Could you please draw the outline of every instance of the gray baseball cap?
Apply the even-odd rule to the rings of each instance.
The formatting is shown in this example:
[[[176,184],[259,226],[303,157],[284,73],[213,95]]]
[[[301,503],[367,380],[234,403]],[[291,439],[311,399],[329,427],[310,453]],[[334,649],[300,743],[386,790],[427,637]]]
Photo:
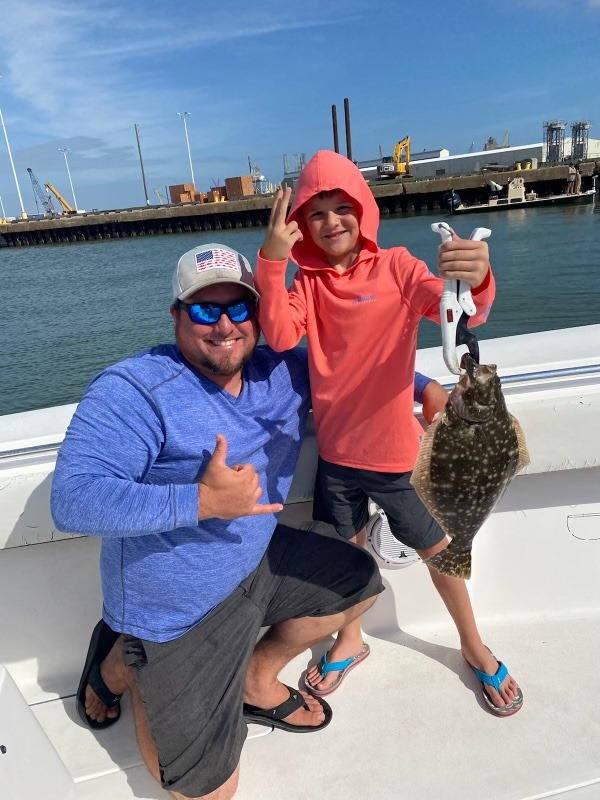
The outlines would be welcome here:
[[[173,297],[177,299],[184,300],[199,290],[212,285],[223,283],[240,283],[246,287],[259,299],[259,295],[255,288],[251,267],[247,259],[242,255],[233,249],[221,244],[211,243],[193,248],[182,255],[179,260],[172,279]]]

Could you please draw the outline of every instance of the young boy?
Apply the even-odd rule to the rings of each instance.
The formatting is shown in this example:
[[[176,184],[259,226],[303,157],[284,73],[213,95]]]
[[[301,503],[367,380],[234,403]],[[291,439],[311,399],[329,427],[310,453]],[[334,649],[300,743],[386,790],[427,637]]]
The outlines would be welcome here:
[[[384,250],[377,245],[379,213],[374,197],[357,167],[345,157],[330,151],[319,151],[307,164],[299,177],[292,209],[285,220],[291,190],[277,192],[265,241],[259,255],[255,279],[261,296],[260,323],[267,342],[277,351],[293,347],[305,333],[308,339],[309,363],[314,418],[319,452],[315,517],[332,523],[343,538],[363,542],[370,497],[386,512],[393,533],[425,559],[448,546],[444,533],[423,506],[409,482],[418,450],[420,427],[413,414],[413,387],[418,323],[423,315],[438,322],[442,279],[460,279],[470,283],[477,311],[470,324],[483,323],[496,293],[486,243],[455,238],[439,247],[437,278],[402,246]],[[516,682],[484,645],[478,632],[465,582],[430,569],[431,578],[457,626],[464,658],[477,672],[486,702],[494,713],[503,716],[519,711],[523,698]],[[358,619],[339,636],[324,661],[307,672],[307,684],[316,695],[328,694],[368,654]],[[300,267],[289,290],[285,287],[285,273],[289,255]]]

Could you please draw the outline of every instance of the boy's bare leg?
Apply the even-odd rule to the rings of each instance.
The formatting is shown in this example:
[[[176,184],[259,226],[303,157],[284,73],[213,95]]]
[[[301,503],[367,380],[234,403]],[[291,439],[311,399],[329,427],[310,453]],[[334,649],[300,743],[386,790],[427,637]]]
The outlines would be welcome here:
[[[431,567],[430,574],[435,587],[443,600],[458,630],[463,656],[472,666],[492,675],[498,671],[498,662],[485,646],[478,631],[468,591],[464,580],[443,575]],[[339,631],[336,641],[330,651],[329,661],[343,660],[359,653],[363,644],[359,618]],[[485,686],[492,702],[499,706],[510,704],[517,697],[518,684],[509,674],[502,683],[500,694],[491,686]],[[338,673],[331,671],[322,681],[318,663],[307,672],[307,678],[310,684],[320,690],[325,690],[335,679]],[[448,543],[446,539],[430,549],[417,551],[420,557],[425,559],[444,549]],[[353,541],[365,546],[367,532],[363,529]]]
[[[288,691],[277,677],[282,668],[297,655],[338,630],[344,630],[354,623],[357,628],[361,642],[359,617],[375,602],[376,597],[371,597],[342,613],[325,617],[309,617],[288,620],[271,627],[257,644],[247,672],[245,701],[262,708],[275,707],[287,699],[289,695]],[[297,725],[319,725],[325,718],[320,705],[317,700],[307,693],[303,692],[309,709],[300,708],[286,718],[287,722]]]
[[[442,574],[430,567],[430,575],[435,586],[456,625],[459,634],[462,654],[471,666],[494,676],[499,666],[497,661],[483,643],[477,628],[468,591],[464,580]],[[486,689],[493,703],[499,706],[508,705],[516,699],[518,684],[509,674],[502,683],[500,694],[492,687],[486,685]],[[425,559],[444,549],[449,544],[446,539],[431,548],[417,551],[421,558]]]
[[[336,639],[329,652],[328,662],[343,661],[360,653],[364,644],[359,616],[339,630]],[[311,686],[320,691],[326,690],[336,679],[339,673],[335,671],[328,672],[325,678],[321,679],[321,672],[319,664],[315,664],[307,672],[306,677]],[[362,547],[366,546],[366,528],[364,528],[349,541]]]

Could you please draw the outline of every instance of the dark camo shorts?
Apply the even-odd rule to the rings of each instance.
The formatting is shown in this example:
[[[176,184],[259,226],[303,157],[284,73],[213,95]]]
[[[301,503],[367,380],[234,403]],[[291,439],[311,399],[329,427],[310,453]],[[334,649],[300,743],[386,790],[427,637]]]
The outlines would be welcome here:
[[[439,543],[446,535],[424,506],[410,482],[412,472],[396,473],[380,472],[337,465],[319,459],[315,487],[313,513],[314,519],[326,522],[334,526],[338,534],[345,539],[350,539],[365,527],[369,517],[368,504],[370,498],[385,512],[392,532],[397,539],[416,550],[425,550]]]
[[[134,668],[158,753],[163,788],[191,797],[202,796],[214,791],[232,775],[238,763],[247,732],[242,710],[246,670],[261,628],[292,618],[333,615],[381,592],[383,587],[376,563],[364,550],[341,540],[330,526],[310,521],[300,529],[278,524],[265,555],[256,570],[224,601],[185,635],[166,643],[152,642],[125,635],[124,662]]]

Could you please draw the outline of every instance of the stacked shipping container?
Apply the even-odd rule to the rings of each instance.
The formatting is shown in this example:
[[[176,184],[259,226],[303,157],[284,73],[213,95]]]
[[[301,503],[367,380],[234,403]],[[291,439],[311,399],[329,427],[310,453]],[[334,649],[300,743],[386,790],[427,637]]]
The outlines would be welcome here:
[[[172,203],[197,202],[206,202],[206,197],[204,193],[196,191],[195,186],[190,183],[185,184],[172,185],[168,187],[169,189],[170,201]]]
[[[227,199],[232,200],[239,199],[243,197],[254,195],[254,188],[251,174],[235,177],[225,179],[225,184]]]
[[[208,202],[220,202],[226,200],[234,200],[253,195],[254,187],[251,175],[244,175],[225,179],[225,185],[212,187],[206,193],[198,192],[193,184],[189,183],[168,186],[168,189],[171,203]]]

